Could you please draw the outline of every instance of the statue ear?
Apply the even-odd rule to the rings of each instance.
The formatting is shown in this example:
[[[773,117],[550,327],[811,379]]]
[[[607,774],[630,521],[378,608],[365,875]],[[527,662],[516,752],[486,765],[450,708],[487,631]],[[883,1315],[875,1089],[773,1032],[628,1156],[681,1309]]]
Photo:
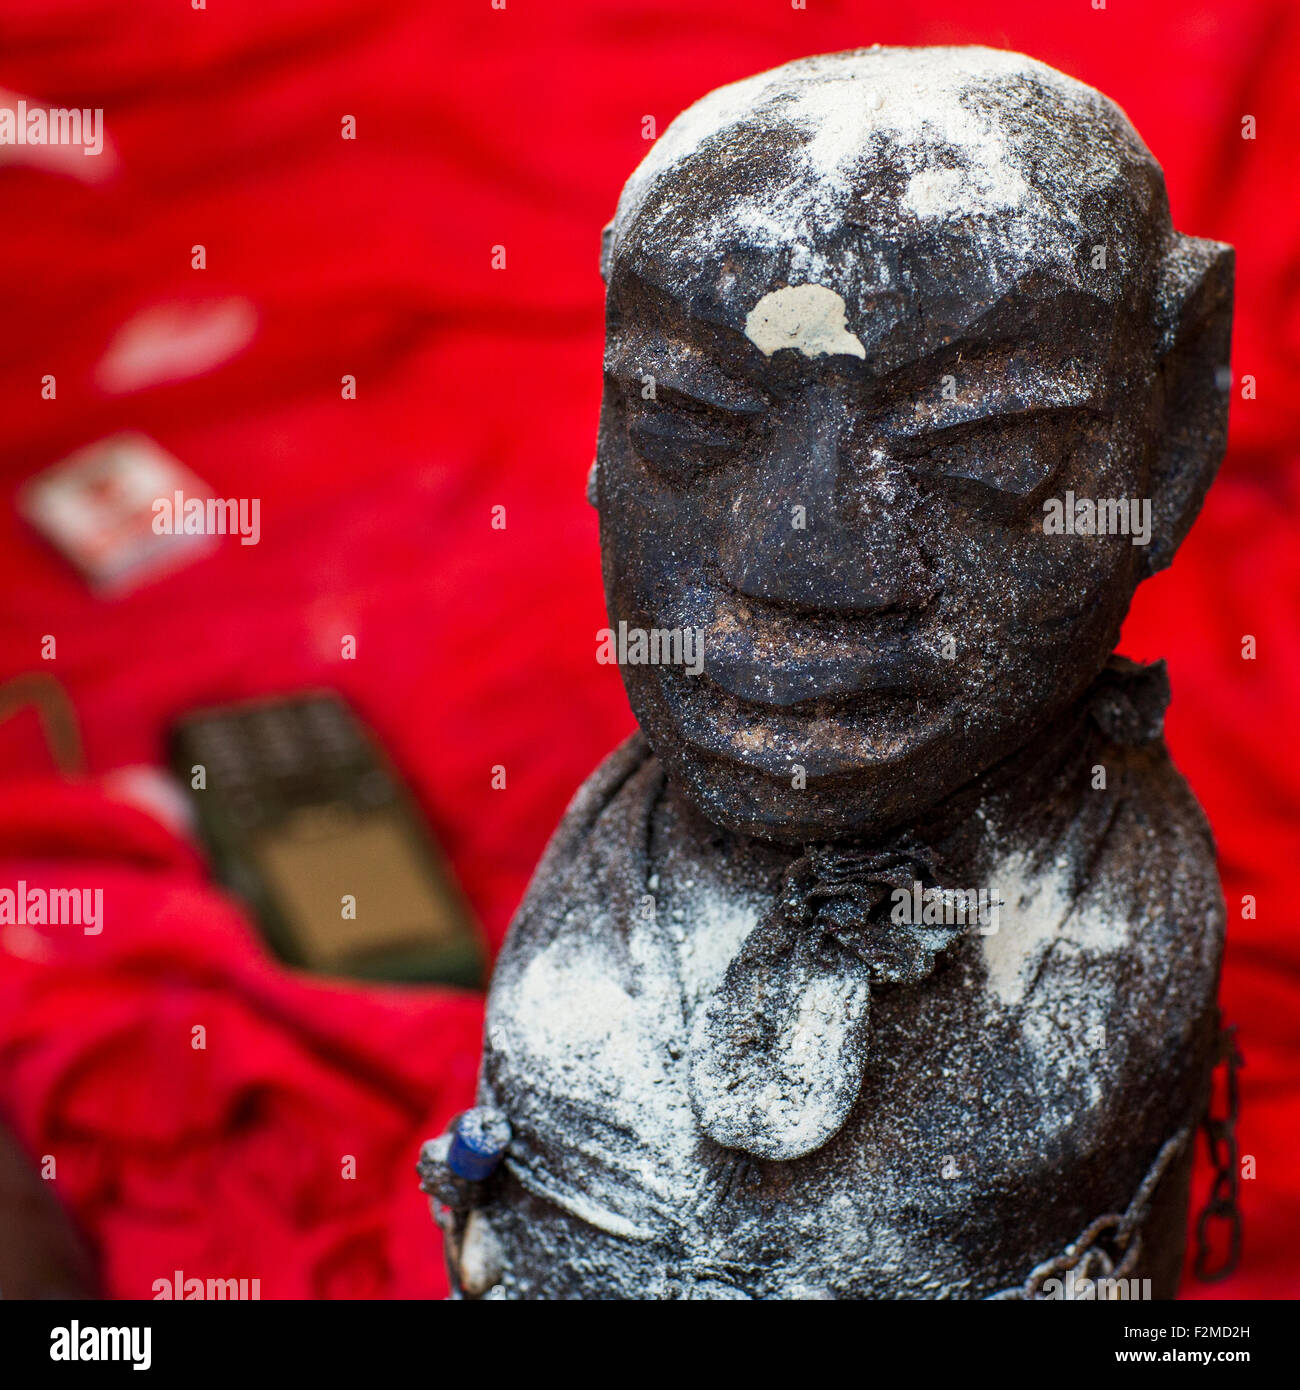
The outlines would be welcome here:
[[[1159,326],[1156,441],[1151,473],[1153,538],[1144,553],[1147,576],[1167,567],[1192,525],[1225,451],[1231,378],[1229,364],[1233,291],[1234,250],[1230,245],[1176,234],[1161,266],[1156,292],[1156,313]]]
[[[614,227],[614,223],[612,219],[601,231],[601,245],[599,266],[602,279],[608,286],[610,275],[610,265],[612,254]]]

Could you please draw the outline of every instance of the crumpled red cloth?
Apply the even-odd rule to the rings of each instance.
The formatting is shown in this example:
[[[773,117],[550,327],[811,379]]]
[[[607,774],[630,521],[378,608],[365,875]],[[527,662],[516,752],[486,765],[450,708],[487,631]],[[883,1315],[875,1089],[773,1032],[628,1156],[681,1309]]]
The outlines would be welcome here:
[[[103,932],[93,937],[71,927],[6,926],[0,986],[0,1071],[23,1138],[39,1158],[54,1156],[57,1190],[96,1240],[107,1290],[119,1296],[151,1297],[155,1280],[174,1276],[260,1279],[262,1297],[419,1296],[440,1291],[422,1201],[414,1185],[412,1136],[439,1131],[473,1088],[481,1018],[478,1000],[466,993],[318,983],[280,970],[258,947],[237,905],[208,883],[197,857],[140,811],[114,802],[96,789],[28,778],[0,786],[0,819],[8,829],[28,805],[50,807],[39,850],[5,865],[0,882],[52,888],[91,882],[103,891]]]
[[[1245,1260],[1229,1283],[1186,1292],[1278,1297],[1300,1292],[1300,1044],[1295,1026],[1300,980],[1292,874],[1297,854],[1297,750],[1287,735],[1299,691],[1296,441],[1300,434],[1300,263],[1293,156],[1300,133],[1300,24],[1287,0],[1171,0],[1099,10],[1008,0],[993,13],[948,0],[915,9],[821,0],[804,10],[732,0],[425,5],[422,0],[222,0],[202,11],[166,0],[51,0],[0,12],[0,90],[35,101],[104,108],[109,150],[93,171],[0,149],[0,486],[5,494],[71,449],[126,427],[150,433],[223,496],[262,499],[261,544],[222,543],[214,555],[119,600],[100,600],[6,508],[0,510],[0,678],[40,669],[63,682],[83,722],[90,776],[77,785],[55,776],[31,715],[0,721],[0,882],[103,887],[105,931],[0,930],[0,1111],[34,1158],[56,1157],[56,1189],[97,1248],[109,1294],[142,1297],[172,1275],[260,1278],[263,1296],[433,1295],[445,1289],[434,1235],[411,1172],[419,1143],[472,1095],[482,1009],[474,995],[321,982],[272,963],[237,904],[211,885],[195,851],[110,795],[107,773],[160,760],[167,723],[196,705],[325,683],[341,689],[376,729],[412,785],[495,944],[570,793],[633,724],[615,673],[592,659],[603,616],[594,515],[583,500],[600,384],[599,230],[656,126],[714,86],[807,53],[884,43],[984,42],[1024,50],[1092,83],[1122,103],[1166,169],[1176,226],[1238,247],[1237,309],[1234,401],[1230,456],[1183,554],[1139,595],[1121,650],[1171,664],[1170,745],[1214,823],[1231,922],[1223,999],[1244,1047]],[[249,331],[212,346],[234,303]],[[160,340],[173,349],[170,374],[148,367]]]

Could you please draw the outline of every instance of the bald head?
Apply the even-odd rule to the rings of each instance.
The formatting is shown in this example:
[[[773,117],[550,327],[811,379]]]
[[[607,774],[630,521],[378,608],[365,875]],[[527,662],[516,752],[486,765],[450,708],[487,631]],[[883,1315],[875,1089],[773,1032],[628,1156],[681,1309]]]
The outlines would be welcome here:
[[[1170,226],[1161,170],[1118,106],[1094,90],[1022,55],[975,47],[863,50],[801,60],[715,91],[677,117],[628,181],[608,237],[608,271],[624,270],[678,297],[698,299],[699,311],[738,328],[761,296],[784,284],[817,283],[840,293],[852,312],[856,290],[873,305],[911,292],[917,262],[944,261],[946,271],[959,273],[979,303],[1004,291],[1027,273],[1110,300],[1132,296],[1131,278],[1145,268],[1132,246],[1168,239]],[[1100,278],[1089,273],[1100,246],[1113,273]],[[917,303],[918,312],[942,311],[942,304]]]

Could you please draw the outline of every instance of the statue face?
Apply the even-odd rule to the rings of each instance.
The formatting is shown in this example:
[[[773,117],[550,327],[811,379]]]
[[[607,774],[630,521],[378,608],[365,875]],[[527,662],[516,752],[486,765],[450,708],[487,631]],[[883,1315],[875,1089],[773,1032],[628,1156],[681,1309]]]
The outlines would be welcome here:
[[[1131,534],[1082,536],[1045,531],[1046,499],[1149,499],[1156,357],[1151,291],[1164,234],[1146,225],[1153,199],[1136,175],[1088,184],[1079,169],[1043,168],[1002,126],[1003,168],[962,165],[950,133],[874,139],[851,180],[834,189],[808,159],[824,128],[755,117],[697,145],[636,191],[631,213],[621,207],[608,272],[608,329],[599,459],[599,508],[610,621],[638,631],[697,629],[703,636],[703,671],[668,662],[622,665],[631,703],[656,753],[709,818],[734,830],[788,841],[877,834],[919,815],[1018,747],[1080,695],[1108,657],[1146,558]],[[1076,211],[1063,220],[1044,179],[1070,182]],[[999,120],[996,90],[983,114]]]

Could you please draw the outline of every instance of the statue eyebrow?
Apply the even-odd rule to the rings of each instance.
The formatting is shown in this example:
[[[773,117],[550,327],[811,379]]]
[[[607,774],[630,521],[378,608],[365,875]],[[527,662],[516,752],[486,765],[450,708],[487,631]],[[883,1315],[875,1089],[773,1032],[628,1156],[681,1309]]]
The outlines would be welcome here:
[[[1035,400],[993,397],[965,410],[933,411],[900,420],[893,431],[901,437],[911,437],[945,431],[996,419],[1027,419],[1066,412],[1084,412],[1103,417],[1109,414],[1095,394],[1088,392],[1070,396]]]
[[[769,402],[764,394],[746,388],[728,378],[695,368],[689,380],[670,369],[655,370],[650,364],[641,370],[631,369],[617,363],[606,370],[608,375],[634,390],[644,386],[646,377],[653,378],[656,391],[661,391],[699,403],[709,408],[727,413],[751,415],[761,413],[768,409]]]
[[[1032,380],[1008,380],[1002,375],[983,381],[976,376],[961,377],[960,364],[947,364],[949,370],[930,376],[923,389],[909,394],[910,409],[901,407],[896,416],[896,429],[902,434],[927,432],[1002,417],[1031,416],[1053,411],[1085,409],[1105,414],[1105,382],[1098,368],[1059,363],[1053,368],[1042,369]],[[956,397],[945,397],[940,393],[948,377],[955,378]],[[970,366],[987,365],[974,360]]]

